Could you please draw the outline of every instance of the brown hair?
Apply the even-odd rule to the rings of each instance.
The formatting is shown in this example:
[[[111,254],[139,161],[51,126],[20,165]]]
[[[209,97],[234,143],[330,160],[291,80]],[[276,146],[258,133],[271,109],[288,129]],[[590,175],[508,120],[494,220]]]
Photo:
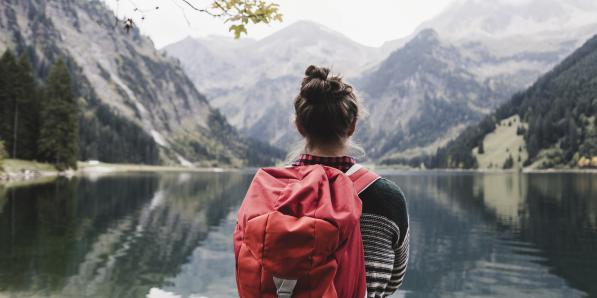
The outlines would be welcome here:
[[[349,136],[352,125],[359,118],[361,109],[358,99],[354,92],[352,86],[344,82],[339,75],[334,75],[329,78],[330,69],[311,65],[305,70],[305,76],[302,81],[299,95],[294,99],[294,106],[296,119],[296,123],[300,131],[310,142],[320,144],[334,144]]]

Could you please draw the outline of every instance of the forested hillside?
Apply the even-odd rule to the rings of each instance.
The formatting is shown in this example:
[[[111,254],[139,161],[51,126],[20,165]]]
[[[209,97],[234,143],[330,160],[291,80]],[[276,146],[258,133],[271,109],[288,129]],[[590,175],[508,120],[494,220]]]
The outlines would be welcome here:
[[[597,35],[589,40],[581,47],[552,70],[543,76],[528,89],[513,96],[510,101],[503,105],[479,124],[468,128],[457,138],[445,147],[439,150],[435,156],[409,161],[413,166],[423,163],[428,167],[463,168],[478,168],[478,161],[475,156],[481,147],[484,155],[488,153],[483,144],[488,135],[496,130],[496,124],[513,116],[519,116],[522,122],[517,130],[517,134],[524,135],[524,151],[528,152],[528,159],[523,161],[524,165],[539,168],[562,167],[580,167],[591,166],[591,162],[597,154]],[[387,163],[403,162],[405,160],[391,160]],[[502,166],[507,168],[510,163]]]
[[[0,138],[8,149],[10,158],[45,161],[56,164],[59,168],[76,167],[76,160],[98,159],[107,162],[128,162],[148,164],[157,164],[159,160],[159,149],[153,140],[140,127],[125,119],[116,115],[107,107],[95,99],[83,107],[86,112],[82,114],[76,96],[78,90],[74,85],[68,67],[63,59],[58,59],[50,69],[47,79],[37,80],[25,53],[18,58],[8,49],[0,59]]]

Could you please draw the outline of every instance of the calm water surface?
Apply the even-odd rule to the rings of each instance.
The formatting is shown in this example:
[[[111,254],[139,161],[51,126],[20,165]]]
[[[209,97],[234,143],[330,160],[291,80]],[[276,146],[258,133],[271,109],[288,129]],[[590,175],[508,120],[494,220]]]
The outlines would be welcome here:
[[[236,211],[252,177],[252,173],[240,173],[148,174],[62,179],[47,183],[4,189],[0,187],[0,297],[236,297],[231,239]],[[597,174],[508,174],[386,173],[388,178],[399,184],[406,194],[411,218],[411,254],[405,283],[397,297],[597,297]]]

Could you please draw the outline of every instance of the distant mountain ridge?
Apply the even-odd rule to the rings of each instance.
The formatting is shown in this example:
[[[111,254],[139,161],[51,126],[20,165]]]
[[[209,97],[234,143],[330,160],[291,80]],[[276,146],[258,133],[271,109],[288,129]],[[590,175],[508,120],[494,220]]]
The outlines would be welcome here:
[[[516,1],[500,0],[490,1],[468,0],[460,0],[453,3],[442,13],[428,21],[421,24],[416,31],[432,28],[438,31],[440,35],[449,40],[468,40],[501,39],[516,36],[535,36],[550,32],[566,32],[574,34],[573,30],[589,25],[594,25],[597,21],[597,2],[590,0],[534,0]]]
[[[395,153],[411,155],[432,150],[452,139],[466,125],[477,122],[506,96],[478,79],[468,68],[474,62],[465,56],[454,46],[441,40],[433,29],[422,30],[402,48],[394,52],[376,68],[359,79],[357,85],[363,96],[370,115],[366,120],[359,136],[362,142],[368,145],[370,155],[377,157]]]
[[[320,64],[332,67],[332,71],[343,73],[361,94],[369,114],[357,132],[357,138],[367,149],[370,158],[379,160],[400,158],[432,153],[458,135],[466,126],[477,122],[519,90],[526,88],[542,74],[567,56],[597,31],[597,18],[570,19],[583,9],[582,16],[591,16],[597,13],[597,7],[585,0],[564,1],[560,0],[532,1],[514,5],[509,1],[489,1],[465,0],[458,1],[441,14],[422,24],[410,37],[385,43],[380,49],[361,46],[326,28],[311,22],[300,22],[261,40],[249,40],[238,46],[231,47],[220,41],[213,43],[206,39],[190,39],[168,46],[164,50],[181,61],[183,68],[191,73],[195,66],[194,60],[201,61],[208,56],[218,70],[210,75],[190,74],[196,86],[207,86],[207,96],[212,104],[221,109],[232,125],[252,136],[287,149],[298,137],[290,121],[292,113],[291,102],[297,93],[303,69],[310,64]],[[553,26],[554,9],[562,8],[562,22],[571,19],[561,26]],[[216,54],[214,59],[203,53],[204,48],[211,49],[209,55]],[[192,53],[198,57],[191,59],[180,52]],[[511,29],[522,25],[518,35]],[[201,44],[194,52],[192,42]],[[231,64],[232,68],[226,69],[225,63]],[[532,21],[534,27],[525,28]],[[324,46],[333,40],[333,46]],[[542,8],[533,10],[534,4]],[[470,24],[481,24],[479,28]]]
[[[419,26],[411,39],[415,39],[430,28],[436,31],[443,41],[457,48],[466,71],[474,76],[479,83],[485,86],[490,93],[481,96],[496,96],[483,112],[469,115],[482,116],[519,90],[525,89],[541,75],[582,45],[585,40],[597,32],[597,3],[591,1],[579,0],[566,1],[560,0],[542,0],[519,1],[490,1],[464,0],[457,1],[439,15]],[[385,158],[393,159],[434,152],[438,146],[455,137],[465,126],[464,121],[458,126],[445,126],[446,122],[442,121],[443,129],[438,129],[439,123],[432,129],[428,129],[425,134],[412,138],[418,142],[423,141],[430,134],[439,134],[444,141],[425,148],[417,147],[411,150],[388,154],[382,152]],[[448,109],[436,117],[462,116],[455,109]],[[404,145],[403,136],[398,135],[394,142],[396,149]],[[415,127],[413,132],[425,132]],[[441,134],[451,127],[450,133]],[[463,113],[468,114],[465,107]]]
[[[258,153],[251,153],[253,141],[246,140],[238,134],[196,88],[174,60],[157,51],[149,39],[140,35],[136,29],[127,34],[115,20],[115,16],[102,1],[69,1],[65,0],[47,1],[30,0],[18,1],[0,0],[0,51],[9,48],[28,55],[39,74],[43,76],[46,65],[58,57],[64,57],[68,59],[83,110],[82,121],[98,121],[97,109],[101,106],[103,112],[115,115],[141,128],[160,148],[160,161],[166,163],[208,165],[244,165],[249,154],[258,159],[270,160],[270,156],[257,157]],[[95,130],[87,133],[101,135],[105,130],[113,131],[107,135],[116,134],[118,124],[106,120]],[[93,151],[100,149],[110,139],[96,139]],[[91,153],[87,158],[98,158]],[[119,142],[128,142],[121,138]]]
[[[291,115],[291,102],[298,92],[300,81],[307,66],[313,64],[332,66],[333,72],[340,72],[347,76],[354,76],[380,59],[382,54],[379,50],[358,44],[341,34],[309,21],[299,21],[261,40],[255,41],[241,41],[239,45],[213,38],[193,39],[189,38],[165,47],[164,51],[180,60],[183,68],[189,73],[194,83],[205,91],[212,105],[222,111],[232,125],[251,136],[278,146],[285,148],[298,139],[298,135],[290,121]],[[207,69],[195,61],[212,61]]]
[[[431,28],[437,31],[442,38],[458,47],[464,54],[477,62],[470,70],[483,79],[489,79],[500,84],[513,92],[526,88],[536,80],[539,76],[569,55],[597,32],[597,2],[584,0],[529,0],[521,1],[499,0],[493,1],[461,0],[455,2],[439,15],[420,25],[415,32]]]
[[[597,167],[597,87],[595,83],[597,76],[597,36],[594,36],[557,66],[543,76],[525,91],[518,93],[479,124],[469,127],[457,138],[431,158],[426,160],[410,161],[416,164],[422,162],[431,167],[468,168],[479,168],[479,158],[495,152],[487,149],[488,138],[504,124],[504,120],[508,121],[507,125],[519,126],[515,134],[523,136],[524,140],[518,152],[510,151],[510,161],[515,155],[529,156],[521,161],[523,166],[534,168],[575,167]],[[510,168],[513,164],[507,160],[502,159],[493,161],[494,166],[500,168]],[[512,139],[517,137],[512,133],[502,138]],[[514,119],[521,119],[519,124]],[[479,149],[485,147],[484,151]]]

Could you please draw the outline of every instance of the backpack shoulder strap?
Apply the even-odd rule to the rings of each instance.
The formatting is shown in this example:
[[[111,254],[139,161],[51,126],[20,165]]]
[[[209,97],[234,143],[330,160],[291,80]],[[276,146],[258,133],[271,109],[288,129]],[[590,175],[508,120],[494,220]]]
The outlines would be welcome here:
[[[379,175],[363,167],[359,164],[355,164],[345,173],[353,182],[356,190],[358,194],[359,194],[370,186],[376,181],[381,178]]]

